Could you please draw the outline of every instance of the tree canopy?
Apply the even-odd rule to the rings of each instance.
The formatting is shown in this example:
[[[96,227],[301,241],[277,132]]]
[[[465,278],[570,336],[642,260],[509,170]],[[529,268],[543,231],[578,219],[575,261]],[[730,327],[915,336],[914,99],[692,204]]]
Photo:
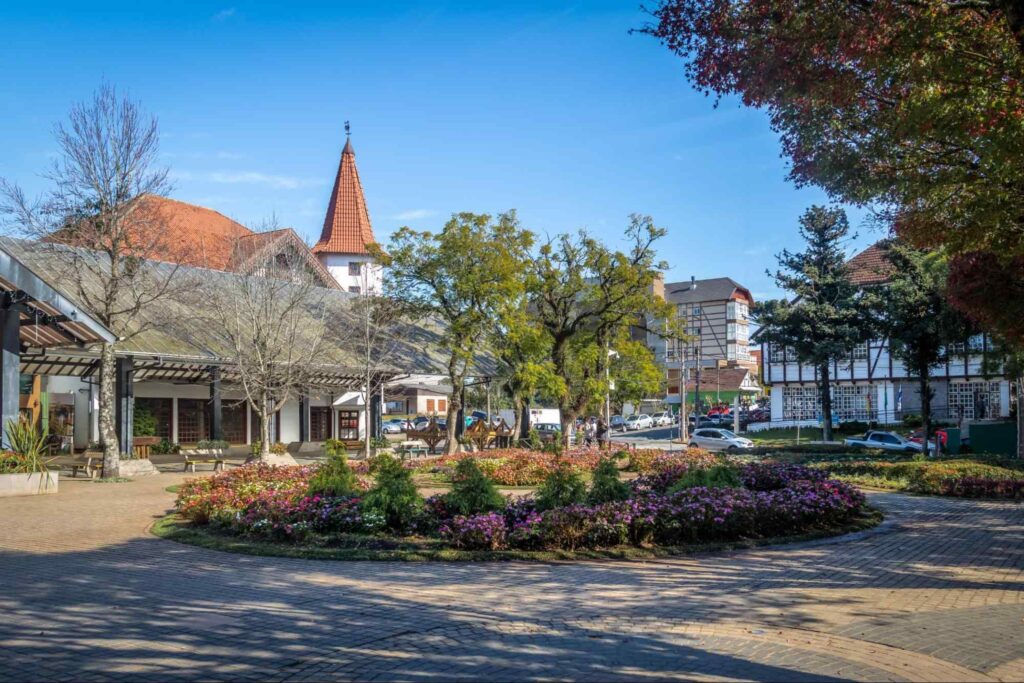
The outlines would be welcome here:
[[[686,75],[700,90],[720,96],[737,94],[745,104],[766,109],[791,163],[791,178],[798,183],[815,183],[844,201],[878,204],[897,229],[920,245],[945,244],[955,250],[980,249],[1024,255],[1024,70],[1024,9],[1017,0],[874,0],[868,3],[845,0],[663,0],[653,12],[656,21],[643,29],[686,60]]]
[[[494,328],[508,302],[519,300],[524,286],[524,266],[534,235],[521,227],[514,210],[495,217],[487,214],[460,213],[453,215],[440,232],[419,232],[405,226],[392,235],[387,259],[389,268],[386,290],[397,300],[403,300],[417,310],[434,315],[444,323],[444,343],[449,352],[448,373],[452,391],[447,417],[447,449],[452,453],[458,444],[455,439],[456,416],[461,407],[461,392],[475,356],[486,349]]]

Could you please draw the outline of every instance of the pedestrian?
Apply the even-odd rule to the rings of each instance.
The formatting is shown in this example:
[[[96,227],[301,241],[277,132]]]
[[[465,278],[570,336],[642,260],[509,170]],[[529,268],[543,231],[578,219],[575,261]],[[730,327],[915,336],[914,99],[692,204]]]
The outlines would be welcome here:
[[[608,427],[603,418],[599,418],[596,427],[596,434],[599,448],[604,449],[608,447]]]

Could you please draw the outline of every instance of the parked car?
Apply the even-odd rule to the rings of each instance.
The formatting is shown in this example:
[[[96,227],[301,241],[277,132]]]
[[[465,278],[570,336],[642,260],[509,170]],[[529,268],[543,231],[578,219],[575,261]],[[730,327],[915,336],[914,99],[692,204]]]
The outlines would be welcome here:
[[[689,428],[692,430],[707,427],[714,427],[719,426],[719,420],[703,416],[695,419],[692,415],[689,420]]]
[[[385,421],[382,425],[382,431],[386,434],[398,434],[407,431],[409,424],[407,420],[395,418]]]
[[[626,422],[624,418],[620,415],[613,415],[610,420],[610,429],[614,431],[626,431]]]
[[[939,437],[941,445],[944,449],[947,446],[948,434],[945,429],[938,429],[933,433]],[[909,440],[919,444],[923,442],[923,430],[919,429],[912,432],[908,437]],[[929,443],[934,443],[934,435]]]
[[[655,426],[661,427],[662,426],[671,426],[674,422],[672,413],[666,411],[653,414],[651,417]]]
[[[738,436],[731,431],[726,429],[703,428],[695,430],[689,439],[689,448],[701,448],[711,451],[735,451],[753,446],[753,441]]]
[[[560,438],[561,434],[561,425],[556,423],[539,423],[532,426],[537,432],[541,440],[547,442],[554,441]]]
[[[910,452],[923,452],[925,448],[923,444],[912,441],[892,432],[876,431],[869,431],[862,436],[845,438],[844,443],[850,446],[857,446],[895,451]],[[927,449],[932,450],[935,446],[930,442]]]
[[[646,414],[635,414],[627,417],[625,428],[628,431],[637,431],[643,429],[648,429],[653,427],[654,423],[651,417]]]

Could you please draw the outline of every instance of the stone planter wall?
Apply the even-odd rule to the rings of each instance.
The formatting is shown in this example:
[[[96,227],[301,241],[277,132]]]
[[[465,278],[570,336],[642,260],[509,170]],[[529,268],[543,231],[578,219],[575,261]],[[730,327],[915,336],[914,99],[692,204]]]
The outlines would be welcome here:
[[[22,496],[57,493],[59,484],[59,472],[55,471],[42,473],[22,474],[0,474],[0,497]]]

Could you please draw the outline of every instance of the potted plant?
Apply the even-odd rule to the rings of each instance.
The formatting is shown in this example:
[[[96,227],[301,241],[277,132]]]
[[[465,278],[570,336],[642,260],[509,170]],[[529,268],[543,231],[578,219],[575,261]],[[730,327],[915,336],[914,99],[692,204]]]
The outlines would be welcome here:
[[[16,422],[12,420],[7,423],[7,435],[11,445],[11,449],[0,453],[0,496],[34,495],[57,492],[59,483],[59,471],[50,471],[44,455],[45,451],[46,435],[38,433],[28,420],[21,418]]]

